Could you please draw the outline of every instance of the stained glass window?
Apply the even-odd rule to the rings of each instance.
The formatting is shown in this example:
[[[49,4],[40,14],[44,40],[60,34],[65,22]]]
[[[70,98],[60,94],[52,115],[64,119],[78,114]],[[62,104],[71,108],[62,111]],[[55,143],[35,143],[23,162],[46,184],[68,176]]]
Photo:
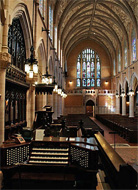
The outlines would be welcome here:
[[[53,10],[51,6],[49,6],[49,28],[50,32],[49,35],[52,41],[53,39]]]
[[[48,0],[39,0],[39,9],[42,16],[42,17],[46,17],[46,1]]]
[[[55,33],[54,37],[55,36],[54,42],[54,46],[56,49],[56,53],[57,51],[57,27],[55,25]]]
[[[39,0],[39,9],[42,16],[43,16],[43,9],[44,3],[43,5],[43,0]]]
[[[92,49],[88,48],[84,50],[83,50],[79,55],[77,59],[77,64],[76,62],[77,70],[77,85],[75,86],[80,87],[81,85],[81,80],[82,82],[82,87],[89,87],[100,86],[101,72],[101,68],[100,59],[97,53],[95,53]]]
[[[136,59],[136,37],[135,30],[133,28],[132,35],[132,61],[135,61]]]
[[[115,58],[113,61],[113,74],[115,77],[116,73],[116,69]]]
[[[80,87],[80,79],[77,79],[77,87]]]
[[[97,87],[100,87],[100,81],[101,83],[100,79],[97,79]]]
[[[120,48],[118,51],[118,72],[122,71],[121,70],[121,57]]]
[[[124,66],[126,69],[127,65],[127,44],[125,39],[124,44]]]

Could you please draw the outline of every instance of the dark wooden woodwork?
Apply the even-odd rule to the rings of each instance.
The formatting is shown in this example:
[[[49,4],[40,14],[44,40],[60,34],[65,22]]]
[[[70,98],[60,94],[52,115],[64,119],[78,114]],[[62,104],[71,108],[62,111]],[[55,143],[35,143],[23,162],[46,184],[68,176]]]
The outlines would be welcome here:
[[[101,160],[102,168],[104,171],[106,175],[106,179],[107,181],[110,185],[112,189],[137,189],[137,173],[135,169],[130,165],[126,163],[108,143],[100,133],[94,135],[97,141],[98,145],[100,158]]]
[[[97,144],[94,138],[85,139],[81,138],[72,138],[58,137],[60,138],[55,137],[51,138],[52,137],[46,137],[41,141],[33,141],[29,144],[30,143],[26,143],[21,145],[17,144],[10,145],[6,144],[1,146],[1,150],[4,160],[5,160],[2,164],[2,169],[4,176],[4,188],[8,188],[13,189],[17,186],[17,188],[24,188],[22,189],[34,188],[36,189],[38,180],[42,182],[38,189],[43,188],[48,189],[53,187],[54,183],[58,183],[59,180],[64,187],[64,190],[69,182],[70,188],[74,188],[73,185],[76,185],[76,188],[95,189],[97,184],[96,174],[98,170],[98,165],[97,152],[98,154]],[[88,163],[88,168],[83,165],[73,163],[70,159],[70,148],[75,146],[79,147],[80,151],[83,150],[85,154],[83,155]],[[39,161],[49,161],[53,161],[49,163],[43,163]],[[12,160],[12,162],[7,162],[7,158]],[[12,150],[12,154],[8,155]],[[19,162],[15,162],[18,161],[18,155],[19,157]],[[64,159],[67,162],[63,163]],[[60,188],[57,186],[53,188]],[[19,154],[17,153],[19,148]],[[83,154],[81,151],[81,155]],[[77,155],[79,159],[79,155]],[[45,155],[48,154],[48,156]],[[85,155],[86,154],[90,156]]]

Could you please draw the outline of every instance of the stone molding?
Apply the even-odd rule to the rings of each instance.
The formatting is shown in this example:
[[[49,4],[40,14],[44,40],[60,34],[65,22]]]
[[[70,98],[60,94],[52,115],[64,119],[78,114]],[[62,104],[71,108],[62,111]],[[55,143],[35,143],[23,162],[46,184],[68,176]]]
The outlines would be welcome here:
[[[8,53],[4,52],[0,52],[0,69],[6,69],[9,65],[11,62],[11,55]]]

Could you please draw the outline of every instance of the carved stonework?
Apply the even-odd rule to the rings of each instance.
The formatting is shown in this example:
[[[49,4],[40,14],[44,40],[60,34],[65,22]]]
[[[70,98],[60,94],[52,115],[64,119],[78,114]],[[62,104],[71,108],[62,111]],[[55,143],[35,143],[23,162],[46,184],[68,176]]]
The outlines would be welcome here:
[[[9,53],[4,52],[0,52],[0,69],[6,69],[8,67],[11,62],[11,57]]]

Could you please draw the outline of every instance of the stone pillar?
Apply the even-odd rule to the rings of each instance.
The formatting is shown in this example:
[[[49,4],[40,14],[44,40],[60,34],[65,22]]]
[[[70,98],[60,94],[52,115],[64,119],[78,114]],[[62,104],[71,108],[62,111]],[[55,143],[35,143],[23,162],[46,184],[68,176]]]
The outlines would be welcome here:
[[[31,128],[33,127],[33,123],[35,118],[35,87],[31,85],[28,91],[27,90],[26,103],[27,101],[26,109],[26,113],[27,127]]]
[[[54,93],[53,91],[53,111],[54,111],[53,115],[53,119],[57,119],[57,95],[58,97],[57,93]]]
[[[120,114],[120,98],[118,97],[116,97],[116,114]]]
[[[51,106],[53,110],[53,94],[48,94],[47,97],[47,105]]]
[[[122,115],[126,115],[126,96],[123,96],[122,99]]]
[[[44,93],[40,94],[36,94],[36,111],[45,111],[45,109],[41,108],[47,104],[46,99],[47,101],[47,94],[42,94]]]
[[[60,117],[60,95],[57,95],[57,117]]]
[[[0,52],[0,144],[2,144],[2,143],[5,139],[5,90],[6,82],[5,84],[6,76],[6,69],[10,63],[10,61],[11,59],[9,54],[5,52]]]
[[[64,115],[64,100],[65,100],[62,96],[62,115]]]
[[[129,117],[134,117],[134,95],[130,96],[132,95],[129,95]]]

